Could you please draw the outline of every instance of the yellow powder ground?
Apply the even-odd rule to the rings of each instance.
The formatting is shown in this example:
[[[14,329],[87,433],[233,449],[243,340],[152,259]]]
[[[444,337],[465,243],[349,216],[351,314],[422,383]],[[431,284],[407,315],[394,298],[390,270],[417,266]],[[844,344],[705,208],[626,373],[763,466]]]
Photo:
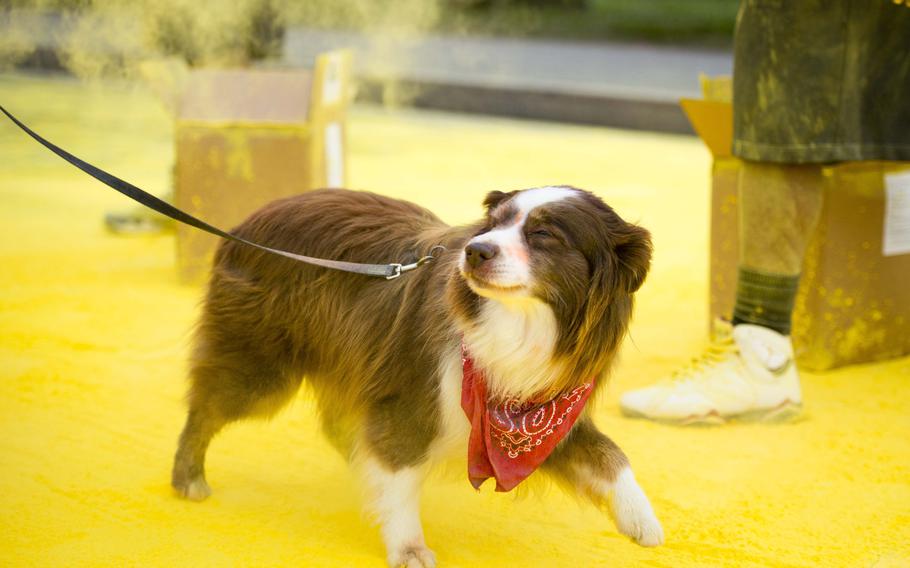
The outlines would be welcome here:
[[[597,403],[596,420],[625,449],[664,526],[668,544],[658,549],[641,549],[617,534],[607,516],[554,490],[525,499],[472,490],[463,477],[428,482],[423,507],[425,530],[442,566],[482,567],[699,566],[909,566],[910,554],[910,359],[802,376],[808,409],[797,424],[681,429],[621,418],[616,402],[620,391],[648,383],[700,351],[706,327],[708,152],[693,138],[430,113],[355,109],[350,120],[351,185],[414,200],[459,223],[478,217],[484,192],[561,182],[593,189],[626,216],[653,229],[656,247],[654,267],[640,295],[632,336],[608,394]],[[129,202],[50,155],[2,119],[0,137],[0,566],[382,566],[384,555],[377,532],[361,515],[355,479],[318,433],[311,400],[304,395],[272,421],[236,424],[213,443],[208,463],[214,497],[201,505],[176,499],[168,486],[171,457],[183,418],[184,360],[201,289],[176,284],[172,236],[117,238],[103,232],[103,212],[130,207]],[[172,155],[170,122],[151,97],[124,84],[83,85],[58,77],[0,75],[0,101],[39,131],[83,157],[154,191],[167,187]]]

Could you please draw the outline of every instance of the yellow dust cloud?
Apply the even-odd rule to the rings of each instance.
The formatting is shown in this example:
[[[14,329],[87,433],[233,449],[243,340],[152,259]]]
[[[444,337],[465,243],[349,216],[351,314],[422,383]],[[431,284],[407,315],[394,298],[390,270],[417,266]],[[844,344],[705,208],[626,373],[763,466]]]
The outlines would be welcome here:
[[[625,449],[664,526],[667,545],[643,550],[617,534],[606,515],[555,490],[526,499],[472,490],[463,475],[428,481],[422,506],[426,534],[443,567],[730,566],[908,566],[910,554],[910,359],[803,376],[807,412],[794,424],[681,429],[621,418],[616,404],[619,393],[655,380],[699,352],[706,330],[708,152],[693,138],[421,112],[394,112],[355,107],[350,119],[351,185],[417,201],[456,223],[477,218],[485,191],[570,183],[594,190],[627,217],[653,229],[656,249],[654,268],[640,294],[632,334],[607,395],[596,402],[595,421]],[[184,417],[183,394],[187,340],[203,290],[176,284],[172,236],[114,238],[102,230],[103,213],[131,207],[130,202],[52,156],[4,120],[0,131],[0,433],[0,566],[383,566],[384,554],[377,531],[361,515],[356,480],[318,432],[313,401],[304,393],[273,421],[237,423],[214,441],[207,467],[215,495],[201,505],[176,499],[168,484],[172,453]],[[41,133],[80,156],[158,193],[168,188],[172,151],[171,124],[152,97],[123,83],[102,82],[85,87],[74,80],[6,74],[0,77],[2,103]]]

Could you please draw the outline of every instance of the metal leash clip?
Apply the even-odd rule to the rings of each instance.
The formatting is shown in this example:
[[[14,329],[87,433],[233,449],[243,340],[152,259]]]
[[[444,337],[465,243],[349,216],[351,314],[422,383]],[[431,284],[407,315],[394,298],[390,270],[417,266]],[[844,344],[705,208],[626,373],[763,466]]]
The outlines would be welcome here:
[[[409,264],[393,263],[388,266],[393,267],[393,273],[385,277],[388,280],[392,280],[400,277],[403,273],[408,272],[436,259],[447,248],[441,245],[437,245],[432,247],[428,255],[420,258],[416,261]],[[436,251],[440,251],[437,255]]]

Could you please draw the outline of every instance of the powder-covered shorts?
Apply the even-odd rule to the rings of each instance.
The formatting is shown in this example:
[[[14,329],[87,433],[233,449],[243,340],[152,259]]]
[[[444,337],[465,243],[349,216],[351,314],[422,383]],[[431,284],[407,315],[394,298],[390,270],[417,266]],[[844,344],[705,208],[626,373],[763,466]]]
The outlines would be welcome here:
[[[910,6],[891,0],[742,0],[736,26],[734,76],[734,154],[746,160],[789,163],[810,163],[867,160],[910,160]]]

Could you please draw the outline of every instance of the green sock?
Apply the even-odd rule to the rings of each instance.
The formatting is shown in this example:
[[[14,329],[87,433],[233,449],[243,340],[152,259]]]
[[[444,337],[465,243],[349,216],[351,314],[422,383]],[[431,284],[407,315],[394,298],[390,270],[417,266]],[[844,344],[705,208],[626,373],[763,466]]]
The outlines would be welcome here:
[[[758,325],[775,330],[784,335],[789,335],[791,327],[791,317],[799,281],[799,275],[783,275],[763,272],[740,267],[738,271],[737,293],[732,323],[736,325],[742,323]]]

